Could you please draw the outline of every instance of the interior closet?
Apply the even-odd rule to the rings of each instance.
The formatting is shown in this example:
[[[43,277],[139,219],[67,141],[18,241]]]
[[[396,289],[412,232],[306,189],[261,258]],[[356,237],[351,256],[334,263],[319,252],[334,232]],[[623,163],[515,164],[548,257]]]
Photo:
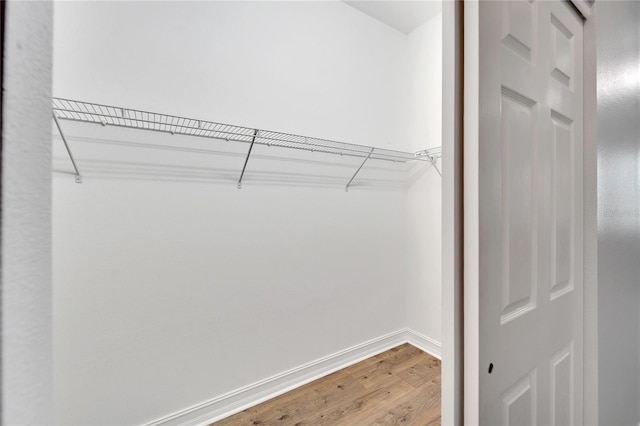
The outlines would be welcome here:
[[[56,2],[54,16],[53,141],[54,392],[57,424],[195,424],[215,419],[407,341],[438,357],[441,349],[441,190],[442,20],[439,2]]]

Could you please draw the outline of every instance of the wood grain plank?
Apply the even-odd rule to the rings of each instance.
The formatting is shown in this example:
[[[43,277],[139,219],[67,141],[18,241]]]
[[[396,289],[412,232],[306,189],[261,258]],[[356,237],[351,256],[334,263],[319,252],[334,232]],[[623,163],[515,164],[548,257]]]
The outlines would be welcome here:
[[[233,426],[256,425],[269,426],[342,425],[346,426],[373,425],[440,425],[440,361],[410,345],[404,344],[339,371],[215,423],[215,426]]]
[[[423,389],[413,398],[404,401],[391,409],[385,414],[380,416],[372,422],[367,422],[368,425],[396,425],[405,424],[426,425],[438,420],[440,417],[440,389],[432,384],[433,389]]]

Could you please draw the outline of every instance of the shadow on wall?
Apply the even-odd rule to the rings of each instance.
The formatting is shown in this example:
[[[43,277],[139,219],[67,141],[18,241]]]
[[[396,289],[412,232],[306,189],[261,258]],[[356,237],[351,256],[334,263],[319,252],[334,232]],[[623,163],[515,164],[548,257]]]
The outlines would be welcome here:
[[[229,142],[178,135],[152,134],[150,139],[148,132],[117,128],[101,128],[101,137],[95,137],[95,127],[73,123],[65,130],[68,142],[83,178],[134,181],[145,181],[199,183],[226,185],[237,185],[247,156],[249,143]],[[278,186],[344,188],[363,162],[362,158],[255,145],[252,151],[243,180],[243,186]],[[348,189],[387,190],[406,190],[427,172],[438,173],[432,164],[424,161],[396,162],[369,159],[350,185]],[[75,175],[59,134],[54,131],[53,164],[54,175]]]

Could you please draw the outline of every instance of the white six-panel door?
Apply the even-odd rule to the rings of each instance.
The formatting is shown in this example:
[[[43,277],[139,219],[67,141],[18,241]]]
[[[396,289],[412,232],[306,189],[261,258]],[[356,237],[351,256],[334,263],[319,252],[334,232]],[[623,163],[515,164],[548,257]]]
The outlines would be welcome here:
[[[582,247],[582,134],[583,128],[582,67],[582,20],[567,2],[558,1],[521,1],[479,2],[479,143],[478,147],[479,343],[479,421],[481,425],[578,425],[582,423],[583,280]]]

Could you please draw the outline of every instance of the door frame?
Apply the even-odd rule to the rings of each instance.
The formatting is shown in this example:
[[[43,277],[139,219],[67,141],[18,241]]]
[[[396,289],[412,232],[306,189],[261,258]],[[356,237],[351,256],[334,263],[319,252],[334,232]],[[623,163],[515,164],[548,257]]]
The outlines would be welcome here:
[[[598,425],[598,294],[597,251],[598,242],[597,227],[597,62],[595,5],[583,0],[571,0],[584,18],[583,51],[583,100],[584,104],[583,137],[583,206],[584,217],[583,226],[584,230],[583,265],[584,294],[583,321],[584,330],[583,347],[583,375],[584,421],[585,425]]]
[[[444,245],[447,238],[443,238],[443,283],[449,283],[443,286],[443,314],[447,314],[447,308],[453,306],[456,313],[460,310],[460,315],[443,317],[443,325],[448,320],[460,320],[461,327],[443,326],[442,405],[442,423],[447,425],[479,424],[479,302],[479,189],[477,184],[479,175],[479,123],[482,118],[478,107],[479,95],[479,0],[466,0],[456,3],[462,10],[462,38],[463,96],[461,108],[445,109],[445,95],[443,91],[443,127],[446,122],[447,112],[462,113],[462,144],[458,145],[443,139],[443,170],[461,154],[462,200],[459,212],[451,208],[457,206],[445,198],[450,188],[459,189],[443,178],[443,232],[452,232],[456,244],[459,230],[446,225],[454,220],[446,215],[462,214],[462,252],[454,251],[454,261],[449,260],[453,253]],[[584,260],[584,305],[583,316],[584,330],[583,395],[584,424],[598,425],[598,344],[597,325],[598,321],[597,300],[598,289],[597,274],[597,128],[596,27],[595,23],[596,7],[583,0],[572,0],[572,4],[584,20],[583,128]],[[447,51],[447,43],[443,45],[444,59],[443,85],[446,91]],[[463,394],[451,391],[450,386],[460,379],[461,374]],[[443,7],[443,27],[454,22]],[[461,289],[454,278],[458,272],[462,275]],[[449,369],[445,363],[447,359],[453,360]],[[454,297],[459,291],[462,295],[461,301]],[[451,349],[463,352],[452,355]],[[457,171],[458,163],[452,166]],[[462,334],[462,343],[458,338]]]
[[[463,379],[463,242],[463,168],[462,154],[463,142],[462,138],[463,82],[463,2],[443,0],[442,5],[442,189],[442,329],[441,400],[441,424],[446,425],[463,425],[464,384]]]

